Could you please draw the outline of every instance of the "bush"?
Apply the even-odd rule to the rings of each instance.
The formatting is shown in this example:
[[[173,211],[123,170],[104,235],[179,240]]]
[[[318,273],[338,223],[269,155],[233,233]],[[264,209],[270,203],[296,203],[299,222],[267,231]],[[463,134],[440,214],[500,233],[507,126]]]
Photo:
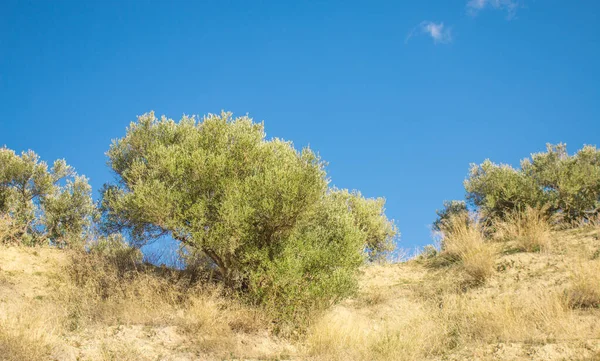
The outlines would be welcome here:
[[[157,327],[162,329],[167,325],[177,332],[177,337],[185,337],[187,341],[184,347],[186,351],[222,358],[230,357],[243,344],[239,342],[239,335],[269,331],[273,323],[260,309],[244,305],[225,291],[219,285],[200,283],[190,284],[184,272],[143,263],[139,250],[124,243],[120,236],[95,241],[86,252],[79,250],[70,252],[71,260],[65,264],[66,282],[61,284],[61,289],[53,303],[67,314],[60,320],[65,328],[72,331],[82,329],[97,329],[104,330],[111,326],[122,325],[138,325],[150,329]],[[111,342],[114,356],[122,356],[123,343]]]
[[[439,252],[434,245],[429,244],[429,245],[424,246],[420,253],[416,256],[417,261],[418,260],[429,260],[435,258],[438,254]]]
[[[63,160],[56,160],[50,170],[45,162],[40,161],[38,155],[32,151],[24,152],[19,156],[13,151],[6,148],[0,148],[0,216],[10,218],[12,224],[11,228],[17,231],[11,236],[24,244],[38,244],[48,241],[60,246],[82,243],[85,233],[90,227],[96,211],[91,195],[91,189],[85,177],[79,177],[69,165]]]
[[[525,174],[521,171],[515,169],[508,165],[498,165],[487,160],[480,165],[472,165],[469,178],[464,183],[468,201],[479,210],[488,218],[495,219],[503,219],[510,213],[515,210],[523,209],[528,206],[532,207],[536,207],[547,202],[545,195],[541,188],[536,184],[535,180]]]
[[[552,145],[548,144],[546,152],[533,154],[530,159],[526,159],[521,162],[521,169],[517,170],[507,165],[497,165],[488,160],[480,165],[472,165],[469,178],[464,182],[467,193],[467,200],[490,219],[504,219],[506,215],[514,211],[523,211],[528,207],[545,209],[548,215],[559,214],[567,223],[589,221],[596,218],[600,212],[600,150],[590,146],[586,146],[574,155],[569,156],[565,144]]]
[[[453,201],[444,201],[443,208],[442,210],[436,210],[437,217],[432,226],[433,231],[437,232],[441,232],[444,225],[452,217],[459,217],[467,222],[470,222],[470,218],[468,216],[468,209],[466,203],[463,201],[451,200]]]
[[[77,250],[71,254],[71,261],[67,268],[67,273],[73,281],[75,285],[83,289],[86,289],[89,294],[102,299],[106,299],[122,292],[132,280],[136,278],[138,271],[144,266],[142,263],[142,255],[139,249],[129,246],[119,236],[111,236],[95,241],[88,245],[88,250]]]
[[[592,146],[585,146],[574,155],[569,156],[565,144],[552,145],[547,144],[547,152],[534,154],[531,160],[522,161],[522,172],[527,176],[535,180],[538,187],[544,191],[549,209],[560,212],[565,220],[571,222],[593,219],[600,213],[600,150]]]
[[[157,119],[151,113],[140,117],[129,128],[125,137],[114,142],[108,153],[109,163],[118,177],[117,184],[105,186],[103,193],[104,231],[127,231],[133,241],[142,243],[148,239],[168,235],[181,242],[196,259],[210,260],[203,265],[216,273],[214,277],[231,289],[243,292],[251,302],[271,306],[290,319],[298,319],[310,309],[333,302],[356,288],[356,271],[366,258],[376,259],[392,248],[396,230],[393,224],[384,216],[384,199],[364,199],[360,193],[329,188],[323,161],[308,148],[297,152],[291,143],[278,139],[266,140],[262,124],[254,123],[247,117],[233,119],[229,113],[208,116],[199,122],[187,116],[177,122],[165,118]]]

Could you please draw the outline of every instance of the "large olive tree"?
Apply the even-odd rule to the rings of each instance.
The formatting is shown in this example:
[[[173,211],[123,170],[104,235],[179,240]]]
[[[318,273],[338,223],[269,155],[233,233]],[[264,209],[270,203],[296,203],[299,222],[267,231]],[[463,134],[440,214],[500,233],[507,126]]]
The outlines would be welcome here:
[[[294,311],[308,303],[335,299],[354,289],[356,268],[368,257],[374,259],[392,249],[397,228],[384,216],[383,199],[365,199],[357,192],[329,188],[323,161],[310,149],[296,150],[291,143],[280,139],[266,139],[262,123],[255,123],[248,117],[232,118],[231,114],[209,115],[200,120],[185,116],[179,122],[149,113],[132,122],[124,137],[113,142],[108,152],[109,164],[116,174],[116,183],[104,187],[102,205],[105,231],[128,231],[133,241],[143,243],[149,239],[166,235],[180,241],[189,253],[200,254],[209,260],[207,267],[212,268],[223,282],[232,288],[243,289],[259,303],[283,303],[276,306]]]

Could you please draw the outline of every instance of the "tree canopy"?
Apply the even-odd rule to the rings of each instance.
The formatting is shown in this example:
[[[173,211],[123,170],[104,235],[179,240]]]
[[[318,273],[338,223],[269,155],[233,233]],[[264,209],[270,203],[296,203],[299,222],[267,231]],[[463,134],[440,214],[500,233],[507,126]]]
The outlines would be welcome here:
[[[497,165],[488,160],[479,165],[472,165],[469,178],[464,182],[468,201],[488,216],[503,218],[508,212],[525,209],[526,206],[546,209],[548,214],[560,214],[567,222],[590,219],[600,214],[600,150],[592,146],[585,146],[573,155],[569,155],[565,144],[552,145],[548,143],[546,152],[537,153],[522,161],[520,169],[515,169],[507,165]]]
[[[37,244],[47,241],[53,242],[58,245],[65,245],[73,243],[81,243],[96,213],[96,209],[91,196],[91,189],[85,177],[77,175],[73,169],[63,160],[56,160],[50,170],[45,162],[41,161],[36,153],[30,150],[19,155],[4,146],[0,151],[0,214],[8,215],[14,222],[13,226],[17,229],[15,235],[22,243]]]
[[[277,138],[266,140],[263,124],[254,122],[248,117],[233,118],[231,114],[209,115],[200,120],[185,116],[178,122],[164,117],[157,119],[153,113],[147,113],[131,124],[123,138],[114,141],[108,152],[109,164],[117,176],[117,181],[103,188],[102,208],[107,232],[126,231],[137,242],[166,235],[180,241],[190,253],[207,257],[210,261],[207,267],[214,269],[225,284],[234,288],[245,289],[259,302],[265,302],[282,293],[296,292],[298,299],[330,299],[346,293],[355,287],[355,274],[358,266],[367,258],[376,259],[392,249],[397,231],[393,223],[384,215],[384,199],[366,199],[359,193],[329,187],[323,160],[309,148],[296,150],[292,143]]]

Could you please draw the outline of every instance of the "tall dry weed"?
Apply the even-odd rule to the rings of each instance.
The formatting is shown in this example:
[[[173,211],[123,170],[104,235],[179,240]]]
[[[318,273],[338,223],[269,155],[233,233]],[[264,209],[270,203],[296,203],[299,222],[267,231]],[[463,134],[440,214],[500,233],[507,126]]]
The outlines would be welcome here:
[[[11,303],[0,303],[0,361],[23,361],[51,359],[53,355],[60,351],[61,345],[59,338],[62,331],[60,320],[63,315],[61,309],[52,305],[43,306],[32,302],[22,302],[17,304]]]
[[[500,341],[505,342],[537,342],[544,341],[548,335],[565,333],[565,322],[567,314],[559,294],[546,292],[542,289],[533,289],[519,295],[503,296],[495,299],[474,297],[464,294],[450,294],[445,296],[434,316],[437,320],[438,325],[445,330],[446,344],[456,346],[465,345],[471,342],[487,343]]]
[[[484,281],[492,275],[494,270],[496,251],[493,246],[486,241],[483,226],[475,220],[470,219],[468,214],[451,216],[443,225],[442,230],[443,235],[441,257],[448,260],[460,262],[465,272],[471,279],[474,283],[480,283]]]
[[[428,316],[427,309],[406,300],[398,300],[398,313],[383,320],[374,320],[369,317],[347,309],[340,309],[329,313],[312,325],[307,336],[307,354],[317,360],[328,361],[396,361],[421,359],[434,353],[443,335],[433,322],[435,321]]]
[[[348,309],[334,310],[313,325],[310,330],[307,341],[309,355],[318,360],[327,361],[339,361],[344,360],[361,361],[372,360],[377,361],[435,359],[474,344],[486,344],[498,342],[535,343],[542,343],[556,337],[573,338],[582,333],[561,301],[561,295],[541,288],[535,288],[518,295],[506,295],[498,298],[478,297],[469,294],[455,293],[442,294],[439,298],[411,303],[408,299],[397,300],[395,313],[382,319]]]
[[[600,307],[600,260],[591,260],[593,261],[582,262],[574,266],[571,272],[571,284],[565,293],[565,297],[567,305],[572,308],[596,308]]]
[[[494,238],[503,241],[512,241],[516,242],[517,248],[523,251],[531,252],[534,251],[549,250],[551,246],[551,226],[547,216],[546,208],[536,208],[528,206],[522,211],[517,211],[507,214],[505,219],[494,224],[495,231]]]
[[[0,244],[4,243],[5,244],[18,244],[18,235],[20,234],[19,230],[14,221],[12,217],[6,214],[0,214]]]
[[[176,326],[178,333],[193,341],[194,348],[200,352],[220,354],[225,354],[235,350],[238,346],[236,339],[237,334],[250,334],[269,329],[271,320],[258,309],[246,306],[232,296],[226,297],[222,288],[216,285],[206,284],[191,284],[182,272],[141,264],[131,260],[127,252],[122,252],[124,259],[117,261],[106,260],[105,256],[81,253],[74,253],[74,259],[67,267],[67,272],[73,283],[69,290],[65,292],[64,301],[70,311],[66,326],[72,330],[87,328],[91,326],[140,325],[155,327]]]

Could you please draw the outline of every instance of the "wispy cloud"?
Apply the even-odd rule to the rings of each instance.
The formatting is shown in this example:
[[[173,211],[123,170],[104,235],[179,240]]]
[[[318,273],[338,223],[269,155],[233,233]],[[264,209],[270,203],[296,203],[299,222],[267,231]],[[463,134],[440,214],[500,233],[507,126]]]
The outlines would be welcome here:
[[[511,18],[515,16],[517,10],[520,6],[520,0],[469,0],[467,4],[467,10],[470,15],[475,16],[481,11],[487,8],[506,11],[508,13],[508,17]]]
[[[420,34],[426,34],[430,36],[436,44],[439,43],[444,44],[452,42],[452,29],[446,26],[445,26],[443,22],[437,23],[429,21],[422,21],[417,27],[413,28],[407,36],[404,43],[406,43],[413,37]]]

